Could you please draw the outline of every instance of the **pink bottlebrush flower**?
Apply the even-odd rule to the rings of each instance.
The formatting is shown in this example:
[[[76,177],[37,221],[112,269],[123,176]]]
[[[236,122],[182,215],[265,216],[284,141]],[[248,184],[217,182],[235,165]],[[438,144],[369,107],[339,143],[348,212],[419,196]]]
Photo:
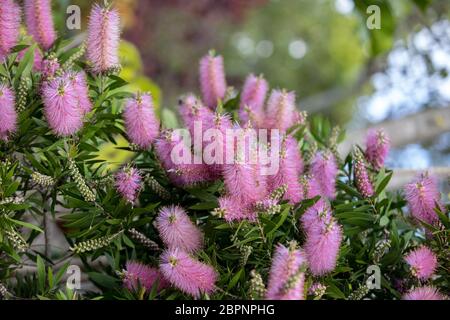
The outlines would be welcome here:
[[[16,132],[17,128],[17,113],[15,109],[15,95],[13,90],[4,84],[0,84],[0,136],[0,140],[7,141],[10,134]]]
[[[106,8],[95,4],[91,11],[88,24],[87,49],[87,58],[92,64],[92,71],[95,73],[100,73],[105,72],[116,67],[120,64],[118,52],[120,37],[120,19],[119,12],[114,8]]]
[[[254,221],[256,217],[256,212],[250,207],[242,204],[239,200],[229,196],[224,196],[219,199],[219,208],[218,210],[224,218],[228,222],[245,220]]]
[[[411,252],[405,257],[405,261],[408,263],[411,268],[412,274],[416,277],[422,280],[429,279],[434,273],[437,267],[437,256],[427,247],[423,246]]]
[[[284,132],[292,126],[294,125],[297,118],[296,112],[295,97],[295,92],[290,92],[277,90],[273,90],[271,94],[267,103],[266,122],[266,127],[270,129],[278,129],[283,132]]]
[[[375,170],[379,170],[383,166],[388,153],[390,148],[390,141],[382,129],[378,130],[370,130],[367,135],[366,140],[366,145],[365,156],[369,163],[371,163]]]
[[[192,137],[194,137],[194,126],[197,121],[197,125],[202,125],[202,132],[206,129],[211,127],[213,123],[215,115],[210,109],[202,105],[201,101],[199,101],[193,94],[189,94],[182,98],[179,103],[179,109],[180,115],[186,127],[189,131]]]
[[[147,291],[151,291],[156,283],[158,283],[158,291],[161,291],[169,285],[162,275],[158,269],[149,266],[141,263],[132,261],[128,261],[126,264],[126,269],[124,274],[123,283],[126,288],[131,291],[137,290],[139,287],[139,285]]]
[[[49,80],[55,76],[57,71],[60,69],[60,65],[57,59],[43,59],[40,66],[40,72],[41,70],[44,79]],[[36,56],[36,51],[35,54]]]
[[[137,197],[141,187],[141,182],[142,178],[138,170],[134,168],[125,168],[117,173],[115,176],[115,186],[118,192],[125,199],[130,203],[134,203]]]
[[[78,107],[78,99],[72,82],[68,73],[49,81],[44,82],[42,86],[42,97],[44,104],[44,113],[50,126],[55,133],[60,136],[68,136],[74,134],[83,126],[82,115]]]
[[[305,184],[303,188],[305,189],[304,192],[306,199],[311,199],[316,197],[317,196],[321,196],[322,192],[321,188],[315,177],[311,175],[309,175],[304,182],[305,182]]]
[[[56,33],[54,27],[51,8],[51,0],[25,0],[25,19],[28,32],[33,36],[34,40],[46,50],[50,49],[56,39]]]
[[[152,98],[149,94],[141,94],[143,95],[138,95],[134,98],[128,99],[125,105],[124,117],[127,134],[131,141],[143,149],[148,149],[153,142],[157,137],[159,133],[159,122],[154,113],[154,108]]]
[[[331,211],[329,206],[323,199],[319,199],[314,205],[307,209],[300,219],[302,224],[302,226],[306,233],[316,230],[317,228],[326,226],[327,223],[330,223],[332,217],[331,215]]]
[[[317,276],[323,275],[334,270],[338,256],[340,246],[342,239],[342,227],[332,218],[326,223],[318,223],[314,225],[311,225],[307,231],[306,238],[306,242],[304,247],[311,272]]]
[[[2,63],[13,47],[17,44],[19,36],[19,32],[21,20],[21,11],[19,5],[13,0],[3,0],[0,7],[0,63]]]
[[[71,78],[73,82],[74,89],[76,93],[78,100],[78,105],[81,112],[84,115],[88,113],[93,109],[93,105],[89,97],[89,88],[87,83],[86,76],[84,72],[77,72],[71,74]]]
[[[336,187],[336,179],[338,171],[336,160],[331,152],[318,152],[315,156],[311,164],[311,171],[313,175],[320,187],[322,195],[331,199],[335,199]]]
[[[293,248],[287,248],[279,243],[275,250],[269,277],[268,287],[266,295],[266,299],[273,300],[304,300],[304,272],[302,272],[302,268],[306,263],[306,259],[303,251]]]
[[[408,205],[412,215],[415,219],[431,224],[438,222],[438,216],[434,210],[437,202],[439,208],[443,209],[440,192],[439,192],[436,179],[426,172],[421,174],[413,181],[405,186],[405,194]]]
[[[216,108],[218,101],[223,99],[225,96],[227,87],[226,82],[224,68],[223,57],[219,55],[215,57],[213,53],[209,53],[200,60],[200,85],[202,94],[203,102],[210,108],[214,110]]]
[[[366,166],[366,164],[359,150],[355,152],[354,173],[355,180],[356,184],[358,190],[364,198],[368,198],[374,195],[374,191],[373,186],[370,180],[368,172]]]
[[[245,123],[250,120],[254,126],[258,127],[261,123],[263,116],[264,111],[263,109],[266,96],[268,89],[268,84],[266,80],[261,76],[257,77],[251,74],[246,78],[243,89],[241,93],[241,97],[239,115],[241,121]]]
[[[186,293],[191,295],[195,298],[200,298],[202,293],[211,294],[214,290],[218,275],[216,271],[210,266],[200,262],[192,258],[188,254],[177,248],[164,251],[161,257],[160,271],[167,280],[175,287]]]
[[[283,199],[288,200],[291,204],[297,203],[303,199],[303,187],[300,182],[300,175],[303,170],[303,163],[297,141],[291,135],[286,137],[282,138],[280,159],[278,172],[273,177],[269,176],[270,185],[269,190],[271,192],[284,184],[288,187]]]
[[[156,220],[156,228],[158,229],[160,237],[168,248],[178,248],[189,253],[195,252],[201,249],[203,242],[203,236],[200,230],[190,219],[184,209],[178,206],[162,207]]]
[[[401,298],[404,300],[445,300],[446,296],[440,293],[438,289],[434,287],[430,286],[426,286],[422,287],[416,288],[410,291]]]

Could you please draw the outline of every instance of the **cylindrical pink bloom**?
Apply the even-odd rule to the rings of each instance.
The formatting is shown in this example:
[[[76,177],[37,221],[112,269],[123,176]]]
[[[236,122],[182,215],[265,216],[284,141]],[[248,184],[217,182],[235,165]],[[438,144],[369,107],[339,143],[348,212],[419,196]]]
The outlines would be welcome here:
[[[422,287],[419,287],[414,289],[410,291],[401,298],[404,300],[445,300],[446,296],[439,292],[440,291],[436,288],[431,286],[426,286]]]
[[[390,147],[390,141],[383,130],[382,129],[378,130],[370,130],[367,135],[366,140],[366,145],[365,156],[369,163],[371,163],[374,169],[378,170],[385,165],[384,163],[389,151]]]
[[[358,190],[364,198],[368,198],[372,196],[373,196],[374,192],[373,186],[368,173],[365,162],[362,158],[363,157],[356,157],[354,164],[354,173],[356,185]]]
[[[51,0],[25,0],[25,16],[26,24],[28,32],[32,35],[35,41],[39,44],[46,50],[50,49],[56,39],[56,33],[54,27],[52,15],[51,4]]]
[[[427,173],[422,173],[413,181],[405,186],[405,194],[408,205],[412,215],[415,219],[431,224],[438,222],[438,216],[434,210],[436,207],[436,202],[440,209],[444,208],[441,202],[441,196],[438,188],[436,179]]]
[[[133,143],[144,149],[148,149],[153,142],[157,137],[159,133],[159,122],[154,113],[154,107],[152,97],[148,94],[142,94],[130,99],[126,100],[125,108],[123,116],[125,121],[126,131],[128,136]]]
[[[405,260],[409,265],[411,267],[411,271],[414,276],[422,280],[429,279],[434,273],[437,267],[437,256],[427,247],[423,246],[411,252],[405,257]]]
[[[266,299],[273,300],[304,300],[304,272],[302,271],[302,267],[306,267],[306,259],[303,251],[299,249],[287,248],[279,243],[275,250],[270,271]]]
[[[8,140],[9,135],[17,131],[17,113],[15,109],[15,95],[13,90],[4,84],[0,84],[0,140]]]
[[[130,203],[134,203],[136,199],[141,188],[141,183],[142,179],[140,174],[138,170],[134,168],[126,168],[116,173],[115,178],[115,186],[117,190],[121,195],[125,199]]]
[[[245,220],[254,221],[256,217],[256,212],[248,205],[244,205],[237,199],[230,196],[224,196],[219,198],[219,208],[222,213],[225,220],[229,222]]]
[[[227,87],[226,82],[224,68],[223,57],[219,55],[215,57],[213,53],[209,53],[200,60],[200,84],[203,101],[208,107],[214,110],[218,104],[219,100],[222,100],[225,96]]]
[[[278,129],[283,132],[284,132],[288,129],[295,124],[297,118],[296,113],[295,96],[295,92],[288,92],[284,90],[273,90],[271,94],[267,103],[266,119],[265,120],[266,124],[266,128],[273,129]]]
[[[335,158],[331,152],[318,152],[312,161],[311,166],[311,172],[319,185],[321,190],[321,194],[326,197],[333,199],[336,197],[336,179],[338,171],[338,167]]]
[[[264,116],[264,104],[266,96],[268,89],[268,84],[266,80],[261,76],[257,77],[251,73],[246,79],[241,94],[239,116],[243,124],[250,120],[253,126],[258,127],[262,124],[261,122]]]
[[[215,282],[217,281],[218,275],[216,271],[210,266],[200,262],[191,257],[185,252],[176,248],[164,251],[161,257],[160,271],[163,275],[173,286],[195,298],[200,298],[201,294],[211,294],[215,289]]]
[[[156,226],[159,232],[159,234],[165,245],[169,248],[178,248],[189,253],[195,252],[201,249],[203,244],[203,235],[199,228],[191,221],[184,209],[178,206],[170,206],[161,208],[157,218],[156,219]]]
[[[188,95],[182,98],[179,103],[179,112],[184,124],[189,131],[193,139],[194,137],[194,128],[196,124],[198,127],[201,125],[202,132],[207,129],[213,126],[214,120],[215,115],[213,111],[203,105],[201,101],[197,99],[197,97],[192,94],[188,94]]]
[[[329,206],[323,199],[319,199],[319,201],[305,211],[300,220],[303,228],[307,234],[310,232],[315,230],[320,227],[325,227],[327,223],[331,222],[332,215],[331,214],[331,210]]]
[[[267,176],[270,185],[269,188],[270,192],[284,185],[288,187],[283,199],[288,200],[292,204],[297,203],[303,199],[303,188],[300,182],[300,175],[303,170],[303,163],[297,141],[291,136],[283,137],[280,144],[281,148],[279,166],[278,172],[273,176]]]
[[[82,72],[71,73],[71,78],[73,82],[74,89],[76,93],[78,100],[78,105],[81,112],[84,115],[92,111],[93,105],[89,97],[89,89],[86,78],[86,73]]]
[[[338,256],[340,246],[342,239],[342,227],[332,218],[326,223],[318,223],[314,225],[310,225],[306,235],[306,242],[304,246],[305,251],[311,272],[313,274],[317,276],[323,275],[334,270]],[[322,219],[326,220],[326,217]]]
[[[139,287],[144,288],[148,293],[152,290],[154,285],[158,285],[157,291],[160,291],[165,288],[169,286],[168,282],[164,278],[158,269],[141,263],[132,261],[128,261],[126,264],[126,269],[124,275],[123,281],[123,285],[131,291],[137,290]]]
[[[49,80],[55,76],[59,68],[60,70],[60,65],[57,59],[44,59],[43,61],[42,59],[40,66],[37,66],[42,73],[43,79],[48,80]],[[35,56],[37,54],[36,50],[35,52]]]
[[[21,18],[21,11],[19,5],[13,0],[2,0],[0,8],[0,63],[2,63],[11,50],[18,42],[19,33]]]
[[[60,136],[68,136],[77,132],[83,125],[82,114],[78,106],[78,98],[69,74],[65,74],[61,76],[49,81],[44,82],[42,86],[42,97],[44,104],[44,113],[48,122],[54,133]]]
[[[118,51],[120,39],[120,19],[119,12],[114,8],[105,8],[96,4],[92,7],[88,24],[87,47],[87,58],[92,64],[92,71],[95,73],[99,73],[106,72],[113,68],[118,67],[120,63],[119,58]]]

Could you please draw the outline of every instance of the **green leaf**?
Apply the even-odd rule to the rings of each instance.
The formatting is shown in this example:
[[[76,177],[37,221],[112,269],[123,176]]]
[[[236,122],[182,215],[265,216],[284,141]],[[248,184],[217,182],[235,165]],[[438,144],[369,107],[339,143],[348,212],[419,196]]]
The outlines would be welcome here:
[[[40,292],[44,292],[45,288],[46,272],[45,274],[45,265],[43,260],[40,255],[37,255],[37,262],[36,260],[37,268],[37,275],[39,287]]]
[[[31,70],[33,66],[34,61],[34,57],[36,46],[36,44],[33,45],[29,47],[29,48],[24,55],[23,59],[20,62],[16,71],[14,79],[14,87],[18,87],[20,80],[21,76],[24,76],[28,74]]]
[[[376,195],[379,195],[386,187],[390,181],[392,177],[393,173],[393,171],[390,171],[387,175],[379,184],[376,189]]]
[[[14,223],[30,229],[37,231],[41,233],[43,232],[43,230],[36,226],[30,223],[25,222],[17,220],[14,219],[7,216],[5,217],[10,221]]]

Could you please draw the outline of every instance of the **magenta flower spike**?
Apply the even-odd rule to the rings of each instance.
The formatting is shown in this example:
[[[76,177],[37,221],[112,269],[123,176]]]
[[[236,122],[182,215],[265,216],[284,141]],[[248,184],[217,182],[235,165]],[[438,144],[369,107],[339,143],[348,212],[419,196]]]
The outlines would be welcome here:
[[[123,279],[123,284],[128,290],[133,291],[137,290],[140,286],[148,292],[152,290],[154,285],[158,284],[157,290],[158,292],[169,286],[168,282],[164,279],[162,275],[158,269],[138,262],[132,261],[128,261],[126,264],[126,268]]]
[[[87,47],[87,59],[92,63],[92,71],[95,73],[102,73],[118,67],[120,64],[118,52],[120,39],[120,18],[118,10],[114,8],[102,7],[95,3],[91,10],[88,24]]]
[[[138,94],[136,97],[128,99],[125,104],[125,109],[123,115],[127,134],[130,140],[141,148],[144,149],[148,149],[157,137],[159,133],[159,128],[160,124],[154,113],[154,104],[151,95],[147,94]]]
[[[240,221],[245,220],[254,221],[257,215],[251,206],[240,203],[239,200],[230,196],[223,196],[219,198],[219,208],[218,210],[225,220],[229,222],[236,221]]]
[[[48,81],[44,82],[42,86],[42,97],[44,104],[44,114],[51,128],[57,136],[69,136],[76,133],[83,125],[83,117],[78,105],[79,101],[75,91],[73,83],[70,78],[70,74],[65,74]]]
[[[287,248],[279,243],[275,249],[275,253],[272,260],[272,265],[270,271],[266,299],[273,300],[304,300],[304,272],[302,271],[302,267],[306,266],[306,258],[304,253],[302,250],[293,248]]]
[[[282,132],[284,132],[292,126],[294,125],[297,120],[296,108],[295,101],[295,92],[288,92],[284,90],[273,90],[269,98],[267,103],[266,118],[265,120],[266,124],[266,128],[273,129],[278,129]]]
[[[423,246],[411,252],[405,257],[405,261],[410,265],[412,274],[419,279],[426,280],[430,278],[434,273],[437,267],[437,257],[427,246]]]
[[[89,97],[89,89],[86,78],[86,73],[82,72],[71,73],[71,78],[73,82],[74,89],[76,93],[78,100],[78,105],[81,112],[84,115],[92,111],[93,105]]]
[[[156,219],[156,228],[158,229],[160,237],[168,248],[177,248],[188,253],[192,253],[201,249],[203,245],[203,235],[199,228],[191,221],[184,209],[178,206],[169,206],[161,208],[157,218]]]
[[[374,193],[374,189],[371,181],[370,180],[365,161],[359,149],[355,148],[354,157],[354,174],[356,185],[358,190],[364,198],[370,198]]]
[[[17,122],[18,116],[15,107],[15,96],[14,92],[11,88],[4,84],[0,84],[0,140],[7,141],[9,137],[12,133],[16,132],[17,128]]]
[[[24,4],[25,6],[25,19],[28,32],[32,35],[34,39],[43,49],[47,50],[51,48],[56,39],[56,33],[53,22],[51,6],[51,0],[25,0]]]
[[[366,145],[365,156],[368,162],[372,164],[373,168],[377,170],[381,169],[384,165],[385,160],[388,154],[390,147],[390,141],[383,130],[379,129],[380,130],[370,130],[367,135],[366,140]]]
[[[115,178],[115,186],[118,192],[125,199],[129,202],[133,204],[136,200],[140,190],[142,186],[142,178],[138,170],[134,168],[126,168],[116,173]]]
[[[262,126],[262,121],[264,117],[264,104],[265,100],[268,90],[268,84],[266,80],[261,76],[257,77],[251,73],[246,79],[243,88],[241,95],[240,107],[239,112],[239,116],[242,123],[251,122],[253,126],[258,127]]]
[[[215,286],[218,276],[217,272],[210,266],[192,258],[185,252],[176,248],[164,251],[161,257],[160,270],[163,275],[172,285],[185,293],[190,295],[196,298],[200,298],[202,294],[210,294],[214,292]]]
[[[423,286],[425,287],[420,287],[413,289],[407,293],[401,298],[404,300],[446,300],[446,296],[439,292],[440,291],[436,288],[431,286]]]
[[[312,161],[311,166],[311,172],[320,187],[321,195],[333,200],[336,196],[336,179],[338,171],[338,167],[334,155],[330,152],[318,152]]]
[[[20,25],[21,21],[21,10],[18,4],[13,0],[3,0],[0,7],[0,62],[1,64],[6,57],[10,52],[12,48],[17,45],[19,36]]]
[[[219,55],[217,57],[211,52],[200,60],[200,66],[199,70],[200,76],[200,84],[203,101],[207,106],[214,111],[219,101],[225,97],[227,86],[225,77],[223,57]]]

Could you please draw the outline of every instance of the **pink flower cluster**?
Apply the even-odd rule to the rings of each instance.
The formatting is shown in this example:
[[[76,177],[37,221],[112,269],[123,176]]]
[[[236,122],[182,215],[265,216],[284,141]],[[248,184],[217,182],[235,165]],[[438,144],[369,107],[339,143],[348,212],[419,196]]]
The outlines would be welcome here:
[[[140,174],[138,170],[134,168],[126,168],[116,173],[115,178],[115,184],[117,191],[121,194],[124,199],[133,204],[137,197],[141,187],[141,183],[142,179]]]
[[[384,165],[385,160],[388,154],[390,147],[390,140],[382,129],[376,130],[371,129],[368,133],[366,139],[366,145],[365,156],[368,162],[372,165],[375,170],[381,169]]]
[[[422,280],[429,279],[434,273],[437,267],[437,256],[427,247],[423,246],[411,252],[405,257],[405,261],[408,263],[411,268],[411,271],[414,276]]]
[[[123,279],[123,283],[126,288],[131,291],[135,291],[140,287],[144,289],[149,293],[157,283],[157,292],[161,291],[169,285],[158,269],[138,262],[132,261],[128,261],[126,264],[126,269],[124,273]]]
[[[19,36],[20,25],[21,19],[21,10],[18,4],[13,0],[5,0],[1,2],[0,11],[0,63],[2,63],[5,58],[10,52],[13,47],[17,44]]]
[[[17,130],[17,114],[15,108],[15,95],[13,90],[8,86],[4,84],[0,84],[0,115],[1,113],[0,122],[0,140],[8,141],[8,137]]]
[[[25,19],[28,31],[33,37],[36,42],[41,45],[43,49],[47,50],[51,48],[56,39],[56,33],[54,27],[52,16],[51,7],[51,0],[25,0]]]

